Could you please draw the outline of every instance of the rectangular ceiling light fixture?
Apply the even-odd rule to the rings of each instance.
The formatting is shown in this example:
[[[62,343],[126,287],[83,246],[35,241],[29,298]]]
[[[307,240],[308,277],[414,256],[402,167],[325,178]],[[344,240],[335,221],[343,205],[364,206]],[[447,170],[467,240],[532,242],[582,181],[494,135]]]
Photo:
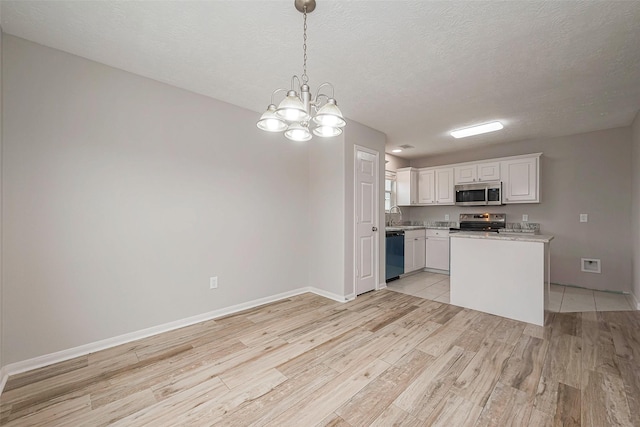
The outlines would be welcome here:
[[[455,138],[462,138],[475,135],[491,132],[503,129],[503,125],[498,121],[488,123],[474,126],[462,129],[454,130],[449,133]]]

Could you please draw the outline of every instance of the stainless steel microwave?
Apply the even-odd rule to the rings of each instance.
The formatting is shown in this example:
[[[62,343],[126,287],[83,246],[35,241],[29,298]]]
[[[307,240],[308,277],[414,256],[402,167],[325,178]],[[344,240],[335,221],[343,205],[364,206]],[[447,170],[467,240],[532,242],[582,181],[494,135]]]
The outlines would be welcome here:
[[[455,205],[465,206],[502,205],[502,182],[493,182],[491,183],[478,183],[459,185],[455,185]]]

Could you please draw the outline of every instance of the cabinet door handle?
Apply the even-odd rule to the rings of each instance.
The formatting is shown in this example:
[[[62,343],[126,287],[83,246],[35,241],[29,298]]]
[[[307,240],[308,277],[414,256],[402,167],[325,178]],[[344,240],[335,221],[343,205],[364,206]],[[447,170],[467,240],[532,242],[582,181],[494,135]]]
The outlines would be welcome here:
[[[372,226],[372,231],[374,232],[378,231],[378,228],[374,226],[373,228]]]

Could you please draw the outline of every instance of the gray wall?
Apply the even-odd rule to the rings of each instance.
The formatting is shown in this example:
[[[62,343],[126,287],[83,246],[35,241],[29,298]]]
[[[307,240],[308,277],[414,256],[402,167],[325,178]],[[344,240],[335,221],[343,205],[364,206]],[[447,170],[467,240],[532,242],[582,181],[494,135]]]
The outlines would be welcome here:
[[[0,243],[2,240],[2,203],[3,196],[2,194],[3,180],[2,139],[3,141],[2,120],[2,59],[3,53],[2,44],[3,36],[1,26],[0,29]],[[3,298],[3,271],[2,267],[3,263],[2,252],[0,249],[0,368],[4,367],[3,348],[4,327],[5,323],[4,319]],[[0,371],[0,382],[2,379]]]
[[[633,172],[632,187],[632,236],[633,270],[633,292],[636,298],[636,301],[640,301],[640,111],[639,111],[633,124],[632,131],[632,168]]]
[[[390,154],[386,154],[385,159],[387,162],[385,166],[385,170],[395,171],[400,168],[406,167],[410,165],[410,160],[401,158]]]
[[[309,142],[309,173],[310,177],[309,218],[309,225],[308,232],[299,236],[301,240],[308,240],[310,253],[309,272],[309,285],[343,297],[344,258],[345,254],[344,241],[345,223],[343,214],[345,201],[345,168],[343,151],[344,139],[344,134],[339,137],[320,142],[315,139]],[[308,234],[308,239],[303,238]]]
[[[281,136],[260,132],[254,124],[259,114],[6,35],[3,41],[4,66],[3,251],[3,364],[15,362],[295,289],[308,285],[309,249],[305,236],[309,226],[309,144],[292,144]],[[219,275],[219,290],[209,290],[209,276]]]
[[[4,229],[2,254],[6,267],[3,272],[2,366],[16,362],[311,285],[338,296],[353,294],[353,147],[356,143],[381,152],[380,184],[382,198],[384,134],[351,121],[342,137],[296,145],[279,134],[261,133],[254,124],[259,114],[10,36],[4,36],[4,140],[2,225]],[[209,276],[219,276],[219,290],[208,290]],[[384,278],[383,256],[381,251],[379,275]]]
[[[529,214],[529,221],[541,223],[542,233],[555,235],[551,245],[551,280],[555,283],[574,285],[597,289],[627,292],[631,290],[632,272],[631,255],[631,127],[614,129],[550,139],[525,141],[413,160],[411,166],[424,167],[538,152],[542,152],[541,165],[541,204],[510,205],[480,209],[489,212],[506,212],[508,222],[519,222],[524,214]],[[405,217],[414,221],[431,220],[444,220],[444,215],[449,213],[451,220],[457,220],[459,213],[477,211],[478,208],[444,207],[416,207],[404,209]],[[584,258],[601,258],[602,274],[580,272],[580,259]],[[589,223],[579,223],[579,213],[589,214]]]

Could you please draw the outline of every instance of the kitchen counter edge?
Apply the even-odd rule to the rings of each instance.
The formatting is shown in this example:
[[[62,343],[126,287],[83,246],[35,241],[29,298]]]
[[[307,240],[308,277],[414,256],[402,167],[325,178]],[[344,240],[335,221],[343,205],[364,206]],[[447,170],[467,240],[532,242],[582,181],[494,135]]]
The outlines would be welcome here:
[[[450,230],[450,227],[440,226],[386,226],[385,229],[387,231],[403,231],[412,230],[429,229],[446,230]]]
[[[547,235],[524,233],[492,233],[470,232],[462,232],[451,233],[450,237],[455,238],[465,238],[484,239],[528,242],[549,243],[555,236]]]

